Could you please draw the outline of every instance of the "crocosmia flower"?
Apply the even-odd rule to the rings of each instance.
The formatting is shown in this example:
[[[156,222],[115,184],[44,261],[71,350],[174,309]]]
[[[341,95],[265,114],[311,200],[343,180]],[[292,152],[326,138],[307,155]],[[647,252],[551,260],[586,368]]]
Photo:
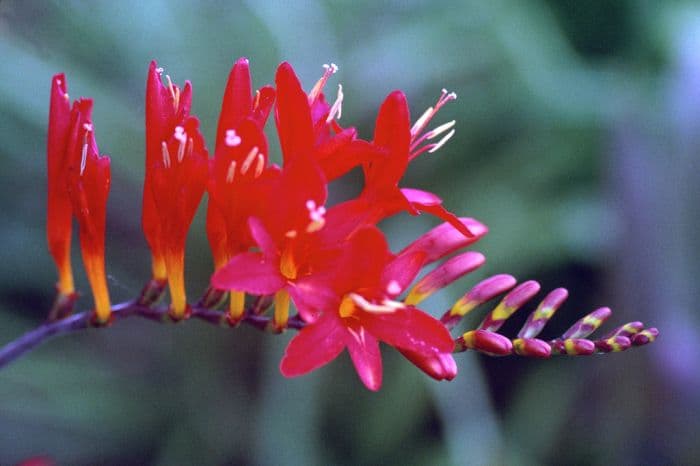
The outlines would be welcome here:
[[[191,86],[187,82],[182,92],[168,79],[168,86],[164,86],[160,78],[160,71],[153,62],[149,70],[146,104],[147,163],[144,193],[143,226],[152,249],[155,278],[167,277],[172,302],[170,314],[176,320],[186,317],[188,309],[184,281],[184,252],[187,233],[205,189],[207,177],[208,155],[203,138],[199,131],[199,121],[194,117],[188,115],[191,96]]]
[[[360,378],[368,389],[377,390],[382,386],[382,367],[379,346],[379,340],[411,354],[419,367],[450,366],[456,373],[456,365],[451,360],[454,343],[448,331],[438,320],[419,310],[391,300],[390,296],[400,293],[403,289],[401,282],[410,282],[420,267],[393,267],[398,279],[392,279],[384,271],[391,259],[383,234],[374,227],[366,227],[355,233],[349,240],[336,264],[336,273],[326,277],[326,290],[321,292],[322,278],[317,279],[315,288],[310,287],[305,292],[317,294],[315,300],[322,310],[319,317],[300,331],[290,342],[280,365],[282,373],[287,376],[302,375],[334,360],[346,347]],[[444,371],[433,370],[429,373],[440,373],[441,379],[454,377]],[[325,303],[321,304],[320,297],[326,297]]]
[[[278,168],[268,166],[268,145],[263,129],[274,101],[275,91],[271,86],[264,86],[253,95],[248,60],[240,57],[231,70],[224,94],[218,125],[214,159],[210,161],[208,186],[209,198],[206,223],[207,235],[213,255],[216,271],[225,265],[233,255],[247,250],[255,244],[248,231],[247,220],[254,212],[269,185],[267,181],[279,173]],[[245,296],[243,292],[231,291],[229,316],[231,323],[235,323],[242,316]]]
[[[151,186],[153,178],[152,171],[157,161],[163,157],[162,143],[172,135],[176,126],[181,125],[190,112],[192,91],[190,83],[186,82],[182,90],[171,82],[170,77],[166,75],[167,86],[163,84],[161,77],[163,70],[157,67],[157,63],[153,60],[149,67],[146,90],[146,111],[145,116],[146,124],[146,158],[142,214],[142,228],[151,251],[153,279],[164,282],[167,278],[163,237],[167,234],[163,232]]]
[[[94,134],[94,129],[91,117],[92,99],[80,99],[74,105],[71,114],[71,132],[68,146],[69,166],[68,187],[73,213],[78,220],[82,258],[92,290],[95,303],[95,318],[98,324],[108,323],[110,317],[111,307],[106,279],[104,258],[105,250],[106,205],[111,181],[110,159],[106,156],[100,156]]]
[[[70,132],[71,115],[70,104],[65,77],[63,73],[53,76],[51,89],[47,149],[48,182],[47,227],[47,235],[49,250],[57,266],[59,277],[57,288],[59,294],[67,298],[74,295],[74,283],[70,258],[72,221],[72,209],[67,184],[69,157],[67,151]]]

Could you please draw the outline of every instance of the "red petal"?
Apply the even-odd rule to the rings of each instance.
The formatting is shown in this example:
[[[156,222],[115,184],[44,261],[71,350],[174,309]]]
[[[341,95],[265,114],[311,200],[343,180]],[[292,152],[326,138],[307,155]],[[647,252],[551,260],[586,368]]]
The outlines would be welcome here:
[[[279,257],[280,253],[275,243],[260,220],[254,217],[248,219],[248,224],[251,234],[262,253],[265,258],[270,259],[275,257]]]
[[[276,78],[277,97],[276,118],[280,143],[285,164],[289,161],[300,155],[310,154],[313,147],[314,139],[313,127],[308,98],[291,66],[285,62],[280,65],[277,71]]]
[[[395,186],[404,174],[408,163],[410,140],[410,115],[405,95],[399,91],[393,91],[385,100],[380,108],[376,122],[373,144],[387,151],[382,160],[378,160],[368,165],[365,171],[367,185],[374,188],[378,189],[384,186]]]
[[[244,119],[248,117],[252,112],[251,80],[248,62],[247,58],[239,58],[231,69],[222,101],[222,106],[217,129],[216,150],[224,146],[225,137],[227,129],[233,129],[238,127]]]
[[[256,105],[253,112],[252,117],[259,125],[260,127],[264,126],[268,117],[273,104],[275,100],[276,93],[273,87],[269,86],[265,86],[258,90],[259,93],[256,101]]]
[[[349,353],[358,375],[366,387],[373,391],[377,391],[381,387],[382,379],[382,364],[378,341],[373,335],[362,326],[347,326],[346,342]]]
[[[476,235],[452,213],[446,210],[442,205],[442,200],[434,194],[429,192],[413,189],[403,188],[401,191],[414,208],[422,212],[426,212],[450,223],[460,232],[467,237],[472,237]]]
[[[281,373],[288,377],[303,375],[324,365],[336,358],[346,345],[346,332],[338,318],[331,313],[327,313],[314,323],[306,326],[290,341],[280,364]]]
[[[451,352],[455,346],[449,332],[441,322],[424,312],[414,308],[403,308],[387,314],[376,314],[364,312],[361,318],[363,326],[379,339],[397,348],[413,351],[430,355],[436,351],[446,353]]]
[[[313,322],[324,312],[331,312],[337,309],[340,303],[340,297],[334,292],[330,282],[325,282],[319,279],[318,274],[315,274],[310,277],[299,279],[288,285],[288,291],[299,313],[305,322]]]
[[[271,294],[277,292],[286,285],[286,281],[279,271],[279,263],[265,261],[259,253],[246,252],[236,255],[223,267],[212,276],[211,283],[214,288],[243,291],[255,294]]]
[[[401,294],[413,281],[420,271],[425,262],[427,254],[421,250],[397,256],[386,266],[382,274],[382,286],[387,294],[392,298]],[[399,285],[397,288],[392,284]]]
[[[333,288],[339,295],[343,295],[354,290],[376,287],[379,282],[381,274],[389,258],[388,246],[383,234],[377,227],[367,226],[359,230],[349,238],[342,251],[342,255],[336,261],[334,265],[335,273],[333,279]]]

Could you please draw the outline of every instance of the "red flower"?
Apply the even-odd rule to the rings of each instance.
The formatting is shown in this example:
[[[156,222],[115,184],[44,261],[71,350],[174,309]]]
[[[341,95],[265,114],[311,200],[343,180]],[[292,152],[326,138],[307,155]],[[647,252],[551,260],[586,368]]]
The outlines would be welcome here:
[[[214,160],[210,164],[208,189],[210,197],[207,212],[207,234],[214,257],[215,269],[219,269],[235,254],[246,250],[254,244],[248,232],[247,220],[262,195],[259,191],[265,184],[258,182],[269,177],[272,173],[268,168],[268,147],[266,138],[262,130],[274,101],[275,93],[273,87],[267,86],[260,89],[253,98],[251,90],[251,80],[247,59],[241,57],[232,67],[224,94],[218,126]]]
[[[280,366],[282,373],[289,377],[302,375],[322,366],[334,359],[347,348],[357,372],[366,387],[372,390],[379,390],[382,379],[382,367],[378,342],[382,341],[410,354],[422,369],[441,364],[448,366],[454,344],[448,331],[438,320],[419,310],[388,299],[403,290],[402,280],[410,282],[421,266],[415,267],[395,281],[385,271],[391,259],[383,234],[374,227],[367,227],[360,230],[349,239],[337,264],[336,272],[325,285],[333,293],[320,293],[322,280],[316,279],[314,286],[306,287],[305,293],[314,295],[317,305],[323,305],[323,311],[315,321],[305,327],[290,341]],[[404,261],[400,266],[388,266],[393,271],[406,270]],[[422,262],[413,260],[414,265]],[[442,371],[441,376],[448,371]]]
[[[189,114],[191,105],[191,84],[187,81],[182,91],[171,82],[170,78],[166,75],[168,86],[164,86],[161,79],[162,68],[158,68],[156,61],[151,61],[147,78],[145,120],[146,130],[146,157],[142,215],[142,228],[150,249],[152,257],[152,273],[154,279],[163,282],[167,279],[164,244],[163,236],[168,234],[163,232],[151,185],[153,178],[153,167],[162,156],[162,142],[170,138],[176,126],[180,125]]]
[[[408,105],[404,94],[400,91],[394,91],[385,100],[378,113],[372,145],[374,152],[367,163],[363,165],[365,176],[365,187],[360,197],[349,210],[365,212],[373,223],[404,210],[415,215],[422,211],[436,216],[450,223],[466,236],[474,236],[470,229],[459,221],[457,217],[442,206],[442,200],[433,193],[409,188],[399,189],[398,184],[403,176],[410,161],[422,153],[428,151],[433,152],[438,149],[455,133],[453,129],[437,143],[431,143],[421,146],[426,141],[434,138],[451,128],[455,121],[450,122],[424,134],[421,134],[430,120],[446,102],[457,97],[444,91],[435,108],[431,107],[411,128]]]
[[[74,103],[71,115],[71,127],[68,146],[69,168],[68,189],[73,213],[78,221],[82,256],[87,276],[91,286],[95,303],[96,322],[105,323],[110,319],[111,307],[105,273],[104,253],[105,243],[106,204],[109,191],[111,175],[109,157],[99,155],[91,119],[92,99],[81,99]]]
[[[69,154],[67,153],[68,139],[70,135],[71,112],[65,77],[62,73],[54,76],[52,80],[48,130],[47,153],[48,178],[47,231],[48,246],[58,270],[59,276],[57,287],[59,294],[68,297],[74,295],[74,284],[70,257],[72,222],[72,211],[67,182],[68,174]]]
[[[343,95],[340,86],[338,98],[332,106],[328,106],[322,91],[328,79],[338,68],[334,65],[326,66],[326,71],[308,95],[304,91],[291,65],[285,62],[279,66],[276,76],[277,96],[276,119],[279,138],[285,164],[298,155],[302,154],[315,162],[321,170],[327,182],[332,181],[365,162],[373,155],[370,145],[365,141],[355,139],[357,133],[354,128],[342,129],[335,119],[340,117]]]
[[[199,123],[196,118],[188,115],[191,96],[191,86],[187,82],[182,93],[168,80],[168,88],[163,85],[156,64],[152,62],[149,71],[146,100],[146,139],[147,149],[143,220],[144,231],[152,251],[154,278],[163,279],[163,273],[167,276],[171,297],[171,316],[175,319],[186,318],[187,308],[184,280],[184,251],[187,233],[206,186],[208,157],[203,138],[199,131]]]

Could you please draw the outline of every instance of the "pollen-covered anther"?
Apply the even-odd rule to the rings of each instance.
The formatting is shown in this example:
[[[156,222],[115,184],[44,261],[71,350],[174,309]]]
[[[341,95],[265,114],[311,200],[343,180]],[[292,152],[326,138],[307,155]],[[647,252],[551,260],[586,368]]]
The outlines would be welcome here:
[[[226,146],[230,147],[234,147],[240,145],[241,141],[242,141],[240,137],[237,135],[235,130],[233,129],[227,129],[225,135],[225,142]]]
[[[297,235],[298,234],[296,230],[290,230],[285,233],[285,237],[289,238],[291,239],[296,237]]]
[[[88,132],[92,132],[93,130],[93,125],[90,123],[84,123],[83,125],[83,129]]]
[[[306,207],[309,212],[309,216],[310,222],[306,228],[306,232],[311,233],[320,230],[325,224],[325,220],[326,208],[323,206],[317,206],[314,200],[307,200]]]
[[[342,84],[338,84],[338,90],[337,97],[330,110],[327,118],[325,123],[329,123],[335,119],[340,119],[342,115],[342,104],[344,96],[342,88]]]
[[[234,160],[232,161],[231,161],[227,170],[226,178],[226,182],[230,184],[234,181],[235,175],[236,166],[237,164],[235,160]]]
[[[401,293],[402,289],[402,288],[399,283],[395,280],[391,280],[388,284],[386,288],[386,292],[391,295],[397,295]]]
[[[325,71],[320,79],[316,83],[311,90],[308,95],[308,100],[311,105],[318,97],[323,90],[329,78],[339,70],[338,66],[333,63],[329,64],[324,64],[323,67]]]
[[[249,152],[243,162],[241,166],[241,174],[246,174],[256,160],[259,152],[259,148],[255,145]]]

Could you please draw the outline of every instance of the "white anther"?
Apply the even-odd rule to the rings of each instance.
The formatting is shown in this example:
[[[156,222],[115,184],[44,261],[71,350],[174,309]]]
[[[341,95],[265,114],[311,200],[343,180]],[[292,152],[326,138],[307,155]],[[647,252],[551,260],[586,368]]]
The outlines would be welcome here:
[[[455,134],[455,130],[453,128],[449,133],[444,136],[439,142],[432,146],[430,150],[427,152],[432,153],[433,153],[437,151],[439,149]]]
[[[162,67],[158,67],[154,70],[160,75],[162,75],[163,71],[164,73],[164,68]]]
[[[226,182],[230,184],[234,181],[236,166],[236,160],[232,161],[231,162],[228,168],[226,178]]]
[[[317,206],[314,200],[306,200],[306,207],[309,212],[309,218],[311,221],[307,226],[306,231],[310,233],[320,230],[325,224],[325,220],[326,208],[323,206]]]
[[[455,120],[453,120],[449,122],[441,125],[426,133],[426,138],[428,139],[432,139],[443,133],[451,128],[455,125]]]
[[[86,166],[88,149],[88,144],[87,142],[83,145],[82,149],[81,158],[80,171],[80,175],[82,176],[85,170]]]
[[[344,96],[342,89],[342,85],[338,83],[338,90],[337,97],[330,110],[327,118],[325,123],[330,123],[334,118],[340,119],[342,115],[342,104]]]
[[[391,295],[397,295],[401,293],[402,289],[399,283],[395,280],[391,280],[388,284],[386,288],[387,293]]]
[[[84,123],[83,126],[84,130],[88,131],[89,132],[93,131],[93,125],[90,123]]]
[[[241,167],[241,173],[243,174],[247,173],[247,172],[255,161],[257,157],[259,150],[257,146],[254,146],[250,151],[245,158]]]
[[[323,64],[323,68],[326,70],[330,70],[331,73],[334,74],[339,70],[339,67],[334,63],[329,64]]]
[[[241,141],[241,138],[237,135],[235,130],[233,129],[227,129],[225,135],[225,142],[226,146],[233,147],[240,145]]]
[[[290,230],[285,233],[285,235],[286,237],[292,239],[290,238],[295,238],[297,235],[297,231],[295,230]]]
[[[169,150],[168,152],[168,147],[165,141],[163,141],[161,146],[162,148],[162,154],[163,164],[165,168],[169,168],[171,164],[170,159]]]
[[[257,156],[257,163],[256,165],[254,174],[254,178],[258,178],[263,172],[265,164],[265,159],[263,154],[259,153]]]

